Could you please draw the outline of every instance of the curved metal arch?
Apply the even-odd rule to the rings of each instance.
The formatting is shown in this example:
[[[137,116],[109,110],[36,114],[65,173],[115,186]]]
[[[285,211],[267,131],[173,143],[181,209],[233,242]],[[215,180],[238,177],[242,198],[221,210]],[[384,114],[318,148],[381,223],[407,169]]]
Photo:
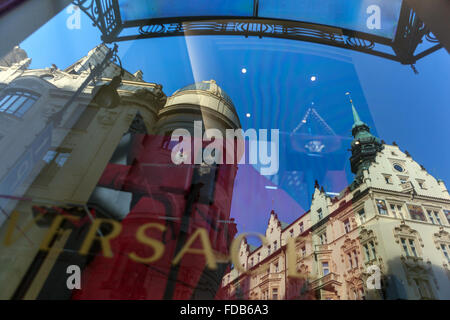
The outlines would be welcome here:
[[[94,26],[98,27],[102,33],[102,40],[106,43],[149,38],[192,35],[232,35],[280,38],[317,43],[363,52],[402,63],[413,65],[418,60],[443,47],[431,34],[427,26],[420,20],[412,9],[403,1],[396,34],[394,40],[362,32],[329,26],[288,20],[279,20],[258,18],[257,9],[251,17],[182,17],[162,19],[128,21],[122,22],[119,7],[118,0],[74,0],[73,3],[89,16],[93,22]],[[425,41],[431,45],[420,53],[416,53],[417,47]]]

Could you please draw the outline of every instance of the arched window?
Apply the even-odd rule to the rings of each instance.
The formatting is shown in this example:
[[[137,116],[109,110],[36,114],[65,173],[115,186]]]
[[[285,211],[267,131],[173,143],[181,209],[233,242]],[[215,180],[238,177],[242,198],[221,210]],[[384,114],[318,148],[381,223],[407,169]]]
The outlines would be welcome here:
[[[0,112],[8,114],[13,115],[20,118],[28,111],[35,102],[39,99],[40,95],[29,91],[21,90],[12,91],[8,90],[0,94]]]

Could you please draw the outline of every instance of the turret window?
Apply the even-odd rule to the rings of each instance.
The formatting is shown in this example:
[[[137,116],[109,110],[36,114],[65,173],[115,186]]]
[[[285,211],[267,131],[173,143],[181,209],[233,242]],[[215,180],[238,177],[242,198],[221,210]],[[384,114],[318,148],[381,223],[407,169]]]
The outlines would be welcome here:
[[[426,219],[423,211],[421,207],[420,206],[408,205],[408,208],[411,219],[421,221],[426,221]]]
[[[384,200],[377,199],[376,202],[378,211],[380,215],[388,215],[386,203]]]
[[[433,210],[427,210],[427,213],[429,220],[432,222],[430,223],[442,225],[442,222],[437,211]]]
[[[444,213],[446,217],[448,223],[450,224],[450,210],[444,210]]]
[[[391,204],[390,207],[392,213],[395,218],[397,218],[404,219],[402,207],[402,205],[399,205]]]

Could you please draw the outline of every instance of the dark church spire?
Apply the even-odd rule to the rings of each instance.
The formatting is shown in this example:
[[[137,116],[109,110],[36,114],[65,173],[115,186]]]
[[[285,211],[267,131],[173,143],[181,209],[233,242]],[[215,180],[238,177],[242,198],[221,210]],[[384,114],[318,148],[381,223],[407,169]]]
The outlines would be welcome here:
[[[353,189],[360,185],[363,181],[363,172],[365,169],[369,169],[370,164],[374,161],[377,153],[383,149],[383,146],[380,139],[371,134],[369,126],[360,119],[352,100],[350,93],[346,93],[349,97],[352,108],[354,123],[352,127],[352,134],[354,138],[351,144],[352,155],[350,159],[351,167],[352,172],[355,174],[355,179],[350,188]]]

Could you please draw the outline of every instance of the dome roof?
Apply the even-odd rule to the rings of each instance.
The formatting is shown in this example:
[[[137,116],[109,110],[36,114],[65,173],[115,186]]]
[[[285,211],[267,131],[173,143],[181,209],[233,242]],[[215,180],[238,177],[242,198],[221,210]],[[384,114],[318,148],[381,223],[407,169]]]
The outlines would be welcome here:
[[[195,83],[184,87],[176,91],[173,95],[176,95],[181,93],[182,92],[192,90],[196,90],[207,91],[211,93],[224,100],[228,105],[232,107],[234,112],[235,108],[234,105],[231,99],[228,95],[221,87],[217,85],[215,80],[211,80],[207,81],[204,81]]]

